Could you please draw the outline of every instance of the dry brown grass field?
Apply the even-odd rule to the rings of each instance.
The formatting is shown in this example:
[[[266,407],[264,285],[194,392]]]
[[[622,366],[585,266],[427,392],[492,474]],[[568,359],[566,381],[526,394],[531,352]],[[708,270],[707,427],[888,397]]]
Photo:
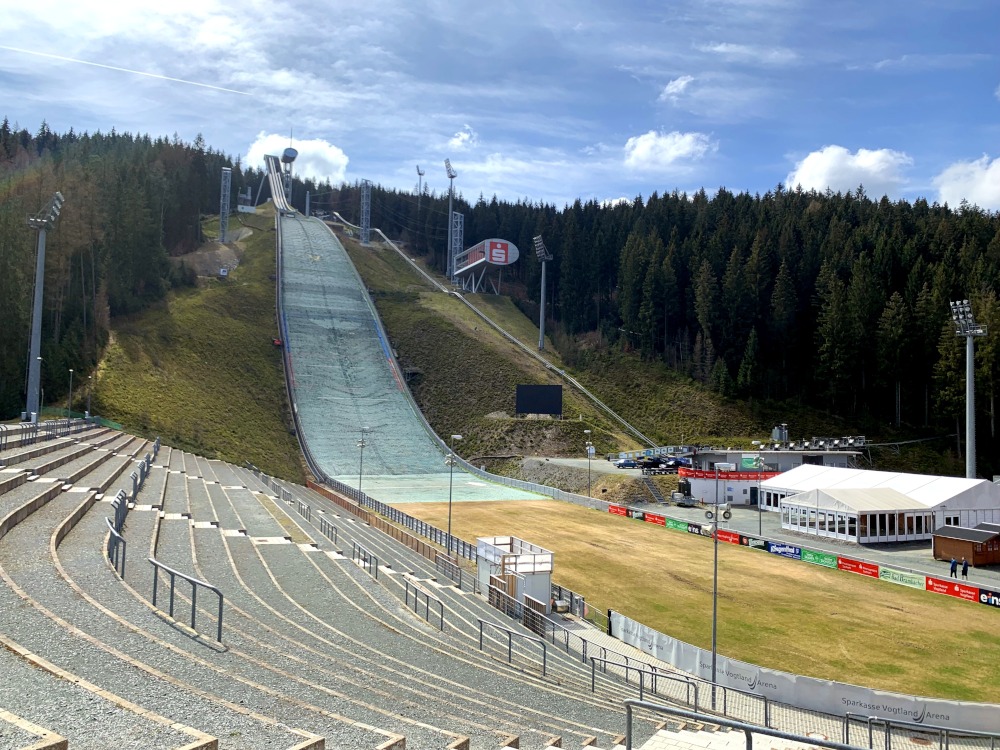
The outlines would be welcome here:
[[[910,694],[992,703],[1000,701],[1000,612],[994,609],[720,542],[719,553],[718,648],[721,654],[775,669]],[[455,503],[451,514],[454,534],[469,541],[481,536],[514,535],[555,552],[553,580],[580,593],[596,606],[615,609],[653,628],[706,649],[711,646],[713,544],[709,540],[558,501]],[[442,528],[447,528],[447,503],[400,505],[405,512]]]

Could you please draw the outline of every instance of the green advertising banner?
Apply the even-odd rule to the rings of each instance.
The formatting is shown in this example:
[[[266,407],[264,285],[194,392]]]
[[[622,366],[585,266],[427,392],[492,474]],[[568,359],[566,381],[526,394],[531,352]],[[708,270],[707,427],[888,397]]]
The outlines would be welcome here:
[[[837,557],[836,555],[804,549],[801,549],[801,559],[806,562],[830,568],[837,568]]]
[[[880,566],[879,571],[879,578],[882,580],[906,586],[923,590],[926,588],[926,576],[908,573]]]
[[[745,454],[741,456],[740,465],[740,470],[746,471],[747,470],[756,470],[758,466],[757,461],[757,457],[754,455],[747,455]]]
[[[665,521],[665,527],[670,529],[687,532],[688,528],[688,522],[667,518]]]

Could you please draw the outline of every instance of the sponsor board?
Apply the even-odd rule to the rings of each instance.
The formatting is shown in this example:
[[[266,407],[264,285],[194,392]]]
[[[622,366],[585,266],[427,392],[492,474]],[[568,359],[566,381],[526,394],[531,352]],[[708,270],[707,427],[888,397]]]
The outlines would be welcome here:
[[[608,506],[608,511],[609,513],[621,516],[627,516],[627,508],[620,506],[612,504]]]
[[[851,572],[875,578],[879,578],[879,565],[857,561],[849,558],[837,557],[837,568],[844,571]]]
[[[985,589],[979,589],[979,602],[982,604],[995,607],[1000,608],[1000,593]]]
[[[767,551],[773,554],[793,559],[801,559],[801,549],[797,546],[785,543],[773,542],[767,542]]]
[[[782,672],[718,655],[715,673],[718,684],[758,695],[778,703],[803,709],[841,716],[847,713],[859,713],[878,718],[948,728],[992,733],[996,731],[996,705],[958,702],[900,694]],[[706,681],[710,681],[713,673],[711,651],[704,650],[651,629],[612,610],[610,614],[612,632],[617,638],[678,669]],[[1000,594],[993,594],[996,600],[1000,607]]]
[[[646,513],[645,518],[646,522],[661,526],[665,526],[665,517],[656,514]]]
[[[764,551],[767,551],[767,541],[764,539],[742,535],[740,536],[740,545]]]
[[[682,521],[670,518],[667,518],[665,524],[666,528],[674,530],[688,532],[688,524],[686,521]]]
[[[738,545],[740,544],[740,535],[737,533],[729,530],[719,529],[717,532],[717,538],[721,541]]]
[[[925,583],[926,590],[935,593],[947,595],[966,600],[976,602],[980,601],[981,589],[960,583],[954,580],[948,580],[935,578],[928,576]]]
[[[764,481],[778,476],[780,472],[736,471],[726,471],[720,470],[718,474],[718,478],[723,481]],[[680,467],[678,473],[682,478],[697,479],[716,479],[716,471],[690,469]]]
[[[806,562],[830,568],[837,568],[837,556],[832,554],[805,549],[801,550],[801,559]]]
[[[914,574],[889,568],[884,566],[880,566],[879,571],[879,579],[908,587],[926,590],[926,577],[923,575]]]
[[[702,535],[702,528],[700,524],[687,523],[687,532],[693,534],[698,535]]]
[[[639,520],[644,520],[645,515],[643,511],[636,510],[632,509],[627,509],[627,516]]]

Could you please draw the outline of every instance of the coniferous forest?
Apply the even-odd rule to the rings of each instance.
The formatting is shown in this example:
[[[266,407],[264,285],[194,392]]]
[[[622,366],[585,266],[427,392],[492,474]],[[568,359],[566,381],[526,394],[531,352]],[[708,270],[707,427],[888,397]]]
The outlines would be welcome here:
[[[594,350],[618,349],[661,362],[728,398],[769,402],[790,401],[828,411],[860,426],[896,425],[926,434],[961,433],[965,426],[965,339],[955,335],[948,302],[970,298],[977,319],[992,333],[976,340],[976,384],[980,474],[997,471],[995,401],[1000,378],[1000,217],[970,205],[950,206],[866,196],[863,186],[847,194],[794,190],[778,185],[766,194],[665,192],[606,205],[593,201],[565,206],[457,197],[454,210],[464,213],[465,247],[492,236],[510,240],[520,248],[520,261],[504,271],[503,289],[537,320],[541,268],[532,250],[532,237],[541,234],[554,259],[547,267],[549,328],[568,362],[585,369]],[[0,135],[0,417],[11,418],[23,409],[36,235],[25,223],[58,189],[67,201],[55,229],[48,233],[43,328],[43,389],[58,394],[67,368],[90,372],[108,336],[112,319],[153,306],[173,287],[191,284],[194,276],[168,260],[198,247],[202,217],[218,213],[220,168],[233,167],[232,196],[249,185],[254,199],[270,199],[264,175],[197,141],[116,133],[53,134],[44,122],[35,134],[3,120]],[[371,223],[444,272],[447,195],[398,191],[372,188]],[[356,224],[360,213],[360,187],[295,180],[292,201],[302,211],[309,191],[313,213],[335,211]]]

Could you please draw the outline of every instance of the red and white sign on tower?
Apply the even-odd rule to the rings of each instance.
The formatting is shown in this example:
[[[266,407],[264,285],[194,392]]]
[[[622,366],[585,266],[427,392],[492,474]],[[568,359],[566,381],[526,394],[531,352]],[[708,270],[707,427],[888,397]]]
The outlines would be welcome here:
[[[488,258],[488,262],[498,265],[506,265],[513,261],[509,260],[510,250],[510,244],[506,240],[489,240]]]

